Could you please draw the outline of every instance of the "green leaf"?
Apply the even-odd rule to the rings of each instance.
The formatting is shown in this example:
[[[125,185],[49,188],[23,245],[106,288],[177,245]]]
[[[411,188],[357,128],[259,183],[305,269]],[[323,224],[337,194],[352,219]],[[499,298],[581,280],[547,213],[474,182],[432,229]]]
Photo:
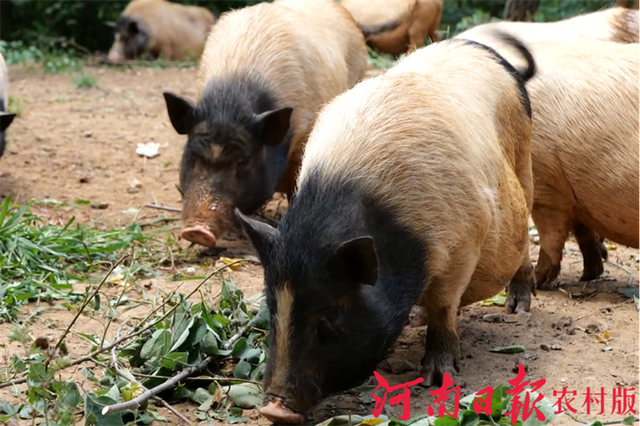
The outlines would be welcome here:
[[[29,371],[27,377],[27,383],[30,388],[38,388],[47,386],[49,382],[53,380],[53,374],[51,370],[47,370],[43,363],[39,362],[33,364],[29,367]]]
[[[266,299],[262,299],[258,313],[251,320],[249,324],[254,327],[260,329],[265,330],[269,330],[270,316],[267,304]]]
[[[235,405],[244,409],[252,409],[258,407],[262,402],[262,392],[256,385],[249,383],[243,383],[239,384],[231,385],[227,391],[227,394],[231,400],[235,403]]]
[[[463,414],[462,415],[460,421],[460,426],[475,426],[479,424],[479,420],[480,418],[478,414],[472,410],[466,410],[461,413]]]
[[[171,344],[171,334],[169,330],[165,329],[159,329],[154,332],[152,336],[143,346],[140,353],[140,356],[142,359],[149,360],[155,357],[160,356],[165,353],[169,352],[169,348]]]
[[[506,302],[507,293],[504,291],[489,299],[480,302],[478,303],[482,306],[504,306]]]
[[[58,397],[58,401],[63,405],[72,408],[74,408],[78,406],[82,400],[82,398],[77,385],[73,380],[70,380],[65,382],[53,381],[53,388]]]
[[[248,419],[244,417],[229,416],[228,415],[227,420],[230,424],[244,423],[248,423]]]
[[[458,426],[461,424],[459,420],[454,418],[449,415],[445,415],[447,416],[437,418],[434,423],[434,426]]]
[[[84,403],[85,426],[124,426],[124,422],[122,417],[126,412],[131,413],[130,409],[123,412],[109,414],[105,416],[102,415],[102,410],[105,405],[111,405],[116,403],[116,401],[107,396],[102,396],[98,397],[94,394],[86,391]]]
[[[594,421],[590,423],[585,426],[603,426],[602,422],[600,421]],[[623,424],[625,424],[624,421]],[[629,424],[631,424],[630,422]]]
[[[175,370],[178,365],[182,366],[187,364],[189,353],[185,352],[173,352],[161,358],[159,365],[162,367],[167,368],[171,370]]]
[[[524,352],[526,348],[522,345],[512,345],[510,346],[498,347],[494,347],[490,348],[491,353],[492,352],[501,353],[517,353]]]
[[[252,369],[251,365],[247,362],[243,360],[240,360],[238,364],[236,366],[233,371],[233,376],[237,378],[246,379],[248,379]]]
[[[625,425],[631,425],[638,419],[633,415],[629,415],[622,420],[622,424]]]
[[[197,388],[191,398],[193,401],[199,404],[203,404],[208,401],[207,400],[211,398],[212,396],[206,389],[202,388]]]

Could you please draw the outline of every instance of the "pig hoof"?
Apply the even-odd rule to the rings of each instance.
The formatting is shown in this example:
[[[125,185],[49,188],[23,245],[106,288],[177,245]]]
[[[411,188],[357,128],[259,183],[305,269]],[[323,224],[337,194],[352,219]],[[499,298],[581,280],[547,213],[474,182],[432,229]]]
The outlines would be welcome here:
[[[551,265],[544,270],[536,269],[536,277],[537,289],[544,290],[552,290],[554,287],[554,283],[559,274],[560,270],[560,265]]]
[[[580,281],[591,281],[597,279],[604,271],[604,267],[602,262],[595,262],[585,265]]]
[[[418,327],[422,326],[427,325],[427,318],[426,309],[423,307],[415,305],[412,309],[410,316],[410,323],[411,327]]]
[[[425,380],[419,384],[424,387],[429,387],[433,385],[442,386],[444,379],[444,374],[447,373],[452,379],[460,371],[456,357],[452,357],[452,359],[446,360],[430,360],[423,364],[421,371],[421,377]]]
[[[530,312],[531,297],[530,293],[511,291],[508,294],[505,306],[507,313],[512,314],[516,314],[520,312]]]
[[[427,387],[434,385],[442,385],[445,373],[449,374],[452,379],[455,374],[460,372],[458,361],[461,355],[458,337],[455,332],[430,327],[427,331],[426,342],[426,350],[422,362],[421,376],[425,380],[419,384],[422,386]]]
[[[186,240],[199,245],[206,247],[211,248],[215,247],[216,243],[216,239],[213,233],[209,230],[208,226],[201,224],[197,224],[183,229],[181,233],[181,237]]]
[[[277,398],[271,401],[270,401],[264,406],[258,409],[259,413],[270,421],[276,424],[285,424],[298,425],[304,422],[303,416],[292,411],[285,406],[281,399]]]

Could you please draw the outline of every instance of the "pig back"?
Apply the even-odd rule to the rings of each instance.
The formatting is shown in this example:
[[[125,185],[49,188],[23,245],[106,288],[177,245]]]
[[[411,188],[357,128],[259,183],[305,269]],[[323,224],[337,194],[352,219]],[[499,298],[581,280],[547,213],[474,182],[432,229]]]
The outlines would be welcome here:
[[[348,55],[353,50],[354,39],[362,41],[361,59],[357,63],[361,70],[356,73],[363,76],[366,69],[366,50],[363,39],[349,15],[345,15],[331,0],[309,2],[277,1],[273,3],[263,3],[223,14],[214,26],[208,38],[199,71],[199,95],[210,79],[221,79],[248,74],[258,79],[275,94],[282,106],[293,106],[292,125],[294,132],[309,131],[319,107],[348,88],[349,78]]]
[[[602,236],[633,247],[638,247],[638,225],[639,183],[638,160],[639,116],[638,81],[639,53],[637,44],[622,44],[610,42],[587,42],[566,41],[548,44],[535,44],[531,46],[540,68],[539,74],[530,81],[528,87],[533,110],[532,145],[533,170],[536,182],[536,202],[554,206],[554,201],[543,198],[557,196],[573,203],[578,217]]]

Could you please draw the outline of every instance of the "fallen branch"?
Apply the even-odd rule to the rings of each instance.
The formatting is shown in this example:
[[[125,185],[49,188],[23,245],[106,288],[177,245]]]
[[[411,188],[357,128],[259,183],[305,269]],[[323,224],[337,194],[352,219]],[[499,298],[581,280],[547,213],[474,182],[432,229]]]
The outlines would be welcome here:
[[[131,374],[128,376],[125,372],[120,369],[117,359],[116,351],[117,347],[113,347],[111,351],[112,359],[112,364],[113,368],[118,375],[123,379],[129,382],[131,382],[137,385],[141,388],[148,392],[149,390],[145,387]],[[161,403],[165,407],[184,422],[188,424],[190,423],[189,419],[187,418],[163,399],[157,396],[154,396],[154,399]]]
[[[146,391],[139,396],[127,402],[110,405],[105,406],[102,411],[102,416],[109,414],[115,413],[134,408],[147,401],[151,398],[164,391],[174,387],[183,379],[205,368],[214,358],[214,356],[209,356],[196,366],[186,369],[171,379],[158,386]]]
[[[239,340],[250,326],[248,324],[240,328],[238,332],[233,335],[223,346],[223,350],[228,350],[235,342]]]
[[[173,207],[160,205],[151,203],[149,204],[147,204],[143,207],[147,207],[162,210],[176,212],[182,212],[182,209]]]

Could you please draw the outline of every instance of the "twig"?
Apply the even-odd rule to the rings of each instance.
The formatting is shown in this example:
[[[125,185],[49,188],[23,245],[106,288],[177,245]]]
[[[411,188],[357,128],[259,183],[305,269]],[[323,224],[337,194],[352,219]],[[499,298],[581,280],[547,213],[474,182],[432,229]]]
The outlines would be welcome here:
[[[620,419],[618,420],[617,420],[601,421],[602,426],[603,425],[608,425],[622,423],[624,419]],[[635,416],[633,420],[634,422],[640,420],[639,416]]]
[[[147,204],[143,207],[147,207],[156,209],[169,211],[176,212],[182,212],[182,209],[173,207],[160,205],[151,203],[149,204]]]
[[[598,312],[594,312],[587,314],[586,314],[571,321],[574,323],[578,321],[591,316],[594,315],[599,312],[598,310]],[[628,303],[633,302],[633,299],[627,299],[627,300],[611,306],[612,307],[616,307],[621,306]]]
[[[631,272],[625,268],[618,264],[609,261],[605,261],[604,263],[614,267],[621,270],[626,273],[628,277],[627,286],[631,286],[633,282],[633,276]]]
[[[113,271],[127,256],[125,255],[118,260],[110,269],[99,284],[94,290],[90,296],[86,298],[84,302],[74,317],[58,340],[52,352],[55,354],[62,342],[69,332],[71,328],[75,323],[86,307],[99,291],[102,286],[106,281]],[[50,357],[45,361],[45,367],[48,367],[49,363],[54,358]]]
[[[150,391],[140,383],[132,374],[129,376],[123,372],[120,368],[118,364],[116,351],[117,347],[115,346],[111,349],[112,360],[112,364],[113,368],[120,377],[129,382],[133,382],[141,388],[145,390],[146,393]],[[189,419],[184,416],[177,410],[170,405],[163,399],[157,396],[153,397],[162,404],[166,408],[183,421],[188,424],[190,423]]]
[[[223,350],[227,350],[238,340],[239,340],[250,326],[249,324],[248,324],[240,328],[238,332],[233,335],[223,346]]]
[[[105,406],[102,411],[103,416],[111,413],[115,413],[130,409],[137,407],[144,402],[164,391],[174,387],[183,379],[205,368],[214,359],[214,355],[208,357],[196,366],[184,370],[180,373],[162,384],[144,392],[143,394],[127,402]]]
[[[122,287],[122,290],[119,295],[115,305],[116,307],[119,306],[123,296],[128,287],[127,283],[129,280],[131,270],[131,266],[125,278],[125,281]],[[103,345],[109,328],[113,320],[113,316],[109,316],[106,324],[104,329],[101,341],[101,346]],[[135,256],[132,260],[132,266],[135,261]]]
[[[123,342],[139,335],[150,329],[167,318],[173,311],[177,309],[180,304],[177,304],[168,311],[160,318],[149,325],[131,334],[124,336],[112,343],[112,344],[98,349],[88,355],[81,357],[60,368],[60,370],[83,363],[90,360],[103,352],[107,351]],[[240,262],[239,260],[222,266],[215,270],[198,284],[191,293],[190,293],[184,298],[187,299],[197,292],[201,286],[213,276],[223,270]],[[27,376],[18,379],[0,383],[0,389],[20,384],[27,383]]]

